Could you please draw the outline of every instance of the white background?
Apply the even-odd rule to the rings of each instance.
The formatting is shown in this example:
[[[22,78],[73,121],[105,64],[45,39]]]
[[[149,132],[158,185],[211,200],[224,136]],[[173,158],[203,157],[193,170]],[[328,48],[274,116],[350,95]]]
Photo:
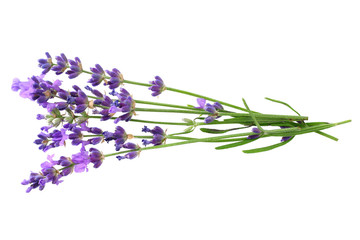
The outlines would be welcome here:
[[[360,33],[359,1],[122,1],[103,1],[8,1],[0,6],[1,48],[1,170],[0,239],[7,239],[151,239],[360,239],[360,203],[359,121]],[[249,146],[221,151],[214,150],[214,144],[200,144],[143,152],[139,158],[119,162],[114,158],[107,159],[99,169],[90,168],[89,172],[68,176],[60,186],[48,185],[42,193],[36,190],[28,194],[20,183],[32,171],[38,171],[47,154],[39,151],[33,142],[45,123],[35,120],[36,113],[45,113],[36,103],[21,98],[10,90],[13,77],[26,78],[40,73],[37,63],[37,58],[43,58],[47,50],[54,56],[64,52],[69,58],[80,57],[86,69],[99,62],[106,69],[118,67],[126,79],[147,82],[159,74],[169,86],[196,92],[240,105],[243,96],[251,108],[267,113],[292,114],[286,107],[266,101],[264,96],[286,101],[312,121],[336,122],[350,119],[354,122],[325,131],[340,138],[338,143],[315,134],[301,135],[284,147],[268,152],[251,155],[244,154],[241,150],[273,143],[279,139],[271,139]],[[181,104],[193,104],[196,100],[166,92],[159,97],[159,101]],[[133,95],[139,99],[151,99],[144,89],[134,88]],[[84,86],[88,80],[84,77],[67,81],[63,84]],[[71,153],[68,147],[51,152],[57,157]],[[137,132],[143,125],[126,124]],[[167,126],[168,132],[172,133],[180,129]],[[183,115],[174,115],[179,121]],[[138,116],[145,119],[145,113]],[[54,75],[48,75],[54,81]]]

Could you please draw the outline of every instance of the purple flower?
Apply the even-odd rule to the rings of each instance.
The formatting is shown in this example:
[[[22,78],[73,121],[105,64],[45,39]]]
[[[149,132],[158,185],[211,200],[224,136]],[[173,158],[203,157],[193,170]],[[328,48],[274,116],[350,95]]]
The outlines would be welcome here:
[[[212,105],[208,103],[206,105],[205,103],[204,110],[212,114],[216,114],[216,108]]]
[[[202,98],[197,98],[197,102],[199,106],[197,107],[194,108],[200,109],[204,109],[206,102],[206,100]]]
[[[54,65],[51,69],[51,70],[56,72],[56,75],[59,75],[63,73],[67,69],[68,65],[68,61],[65,55],[66,54],[61,53],[60,56],[56,56],[55,59],[57,60],[57,64]]]
[[[89,154],[85,149],[86,148],[82,147],[80,152],[72,155],[72,162],[77,165],[75,165],[74,170],[76,172],[84,172],[85,170],[88,171],[87,165],[90,163],[90,159]]]
[[[104,137],[105,137],[104,140],[108,142],[112,140],[116,141],[115,142],[115,147],[116,151],[119,151],[122,146],[123,148],[123,145],[127,140],[129,136],[126,132],[121,126],[117,126],[115,131],[114,133],[106,132],[103,133]]]
[[[70,66],[70,70],[66,71],[66,75],[67,73],[70,80],[71,79],[75,78],[81,74],[83,70],[81,62],[79,58],[77,57],[75,57],[75,60],[69,60]]]
[[[47,58],[45,59],[40,59],[38,60],[39,64],[39,67],[43,69],[42,74],[45,74],[50,71],[51,67],[53,66],[52,59],[49,53],[47,51],[45,54]]]
[[[54,131],[51,135],[52,140],[56,143],[54,144],[58,146],[63,146],[65,145],[65,141],[68,139],[68,135],[66,134],[66,130],[68,129],[63,128],[59,131],[58,130],[54,130]]]
[[[98,86],[105,78],[105,73],[102,67],[98,64],[97,65],[96,63],[95,68],[90,68],[91,72],[93,73],[91,78],[88,82],[89,84],[90,82],[92,86]]]
[[[223,106],[218,102],[215,102],[213,105],[216,110],[224,110]]]
[[[153,134],[153,138],[150,140],[143,139],[142,142],[144,146],[146,146],[150,144],[153,144],[154,146],[163,144],[166,140],[166,133],[161,127],[157,126],[155,126],[152,130],[150,129],[146,126],[143,126],[145,127],[141,130],[144,132],[149,132]]]
[[[255,139],[260,137],[260,135],[261,131],[257,128],[252,128],[252,132],[255,133],[260,133],[258,134],[254,135],[250,135],[246,138],[249,139]]]
[[[28,81],[26,82],[21,82],[18,78],[14,78],[13,81],[11,88],[12,90],[16,92],[20,90],[20,95],[23,99],[24,98],[32,99],[32,94],[35,90],[33,86],[34,82],[32,78],[28,78]]]
[[[133,159],[139,155],[139,152],[137,151],[132,151],[134,152],[130,152],[126,154],[124,155],[126,156],[119,156],[115,157],[119,160],[126,159]]]
[[[130,94],[126,89],[122,88],[121,87],[120,92],[121,93],[114,92],[114,95],[118,97],[119,101],[114,101],[108,111],[108,113],[113,114],[117,112],[122,112],[126,114],[124,114],[119,116],[114,122],[116,124],[121,120],[126,121],[126,122],[130,120],[135,113],[135,102]]]
[[[89,103],[87,95],[82,91],[80,90],[77,91],[78,96],[75,99],[76,108],[75,109],[75,113],[79,113],[83,112],[90,106]]]
[[[148,89],[152,91],[152,96],[157,96],[161,94],[165,89],[166,91],[166,86],[165,86],[163,81],[159,76],[155,76],[155,80],[148,82],[153,85]]]
[[[53,158],[54,155],[49,155],[47,159],[48,159],[48,161],[41,164],[41,168],[42,168],[41,172],[37,173],[31,173],[29,178],[27,181],[26,179],[22,181],[22,185],[26,185],[30,184],[30,185],[26,191],[27,193],[31,191],[33,189],[37,188],[41,191],[45,188],[45,184],[49,182],[50,182],[57,185],[63,181],[59,180],[63,175],[57,170],[53,167],[58,164],[59,164],[59,161],[54,161]]]
[[[112,71],[106,70],[106,71],[109,75],[111,77],[109,81],[106,83],[108,84],[110,89],[114,89],[118,88],[122,83],[123,85],[124,79],[122,74],[119,70],[115,68],[113,68]]]
[[[55,130],[51,133],[45,134],[47,133],[41,132],[43,133],[38,134],[38,139],[37,139],[33,142],[38,145],[40,145],[39,148],[41,150],[45,152],[52,148],[53,148],[66,145],[65,144],[65,142],[68,138],[68,134],[67,136],[66,131],[67,129],[64,128],[60,130],[62,131],[56,130]]]
[[[214,104],[206,103],[206,100],[202,98],[197,98],[197,102],[199,106],[198,106],[194,108],[201,109],[202,109],[210,113],[210,115],[205,118],[204,122],[206,123],[210,123],[216,119],[220,117],[218,111],[219,110],[223,110],[223,106],[220,103],[216,102]]]
[[[39,120],[45,119],[45,116],[41,114],[37,114],[36,119]]]
[[[96,97],[103,99],[104,98],[103,94],[99,91],[95,89],[90,88],[92,87],[86,86],[85,89],[92,92]]]
[[[12,88],[15,91],[21,90],[20,95],[21,97],[28,98],[34,101],[36,100],[41,107],[47,108],[48,103],[46,102],[50,99],[55,97],[58,91],[60,91],[61,81],[59,80],[53,81],[55,82],[46,81],[43,79],[44,75],[40,75],[42,76],[34,76],[28,79],[28,82],[21,82],[17,79],[14,79],[13,83]]]
[[[89,150],[90,154],[90,162],[94,164],[94,168],[96,168],[100,167],[103,162],[104,158],[105,158],[103,154],[98,150],[94,148],[90,148]]]

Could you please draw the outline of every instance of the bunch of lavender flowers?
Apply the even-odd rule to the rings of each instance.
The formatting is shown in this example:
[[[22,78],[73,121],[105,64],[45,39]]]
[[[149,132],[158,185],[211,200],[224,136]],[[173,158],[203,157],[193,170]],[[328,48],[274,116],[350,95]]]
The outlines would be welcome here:
[[[239,106],[202,95],[166,86],[162,78],[158,76],[146,83],[126,80],[118,69],[104,70],[100,64],[90,67],[90,71],[85,71],[79,58],[69,59],[62,53],[53,60],[50,54],[46,53],[46,58],[39,60],[39,67],[43,70],[39,75],[33,76],[24,81],[15,78],[11,87],[13,91],[19,91],[22,98],[30,99],[43,108],[42,112],[37,114],[36,119],[46,122],[33,142],[42,152],[51,152],[70,144],[79,149],[70,156],[61,156],[54,160],[55,153],[48,155],[47,160],[41,164],[41,170],[37,172],[32,172],[29,178],[22,181],[22,185],[28,185],[27,193],[36,188],[43,190],[47,183],[58,184],[62,182],[64,177],[73,172],[81,172],[88,171],[88,167],[91,162],[94,168],[100,167],[106,159],[114,157],[119,160],[134,159],[143,151],[202,142],[214,143],[218,145],[214,148],[218,150],[242,146],[267,137],[281,138],[271,145],[242,151],[246,153],[255,153],[269,151],[287,144],[299,135],[313,132],[336,141],[339,139],[321,131],[338,125],[350,122],[351,120],[336,123],[320,122],[308,122],[308,117],[302,115],[296,111],[287,103],[269,98],[265,99],[288,106],[296,114],[292,115],[264,114],[250,109],[247,103],[243,98],[243,106]],[[199,106],[158,102],[159,97],[163,92],[172,93],[177,93],[194,97]],[[141,119],[137,117],[136,112],[152,112],[170,114],[182,114],[181,121],[175,122],[152,119]],[[126,85],[133,85],[141,87],[147,87],[151,96],[157,97],[155,101],[142,101],[136,93],[132,94],[126,89]],[[126,122],[139,122],[147,125],[140,129],[146,135],[129,134],[124,127]],[[69,89],[62,86],[64,81],[57,78],[64,75],[71,79],[87,76],[87,82],[80,80]],[[100,150],[105,143],[114,145],[114,152],[104,153]],[[198,129],[208,136],[194,137],[193,132]],[[99,121],[108,122],[107,129],[98,127]],[[181,131],[175,131],[175,126],[182,126],[186,128]],[[57,79],[52,79],[49,75],[51,71],[55,72]],[[229,124],[238,126],[230,128],[218,128]],[[155,108],[137,107],[140,105],[155,106]]]

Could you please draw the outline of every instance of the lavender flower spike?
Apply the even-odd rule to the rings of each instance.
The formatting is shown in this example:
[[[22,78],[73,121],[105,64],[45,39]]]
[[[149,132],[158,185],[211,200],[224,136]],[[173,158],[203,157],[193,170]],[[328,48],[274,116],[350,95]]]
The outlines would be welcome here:
[[[108,84],[110,89],[115,89],[119,87],[119,86],[123,84],[124,80],[124,78],[122,74],[118,69],[114,68],[113,67],[112,71],[106,70],[106,71],[109,75],[111,77],[109,81],[106,83]]]
[[[14,78],[13,81],[11,88],[12,90],[17,92],[18,91],[20,90],[20,96],[23,98],[27,98],[32,100],[32,94],[35,90],[33,86],[35,82],[34,82],[32,78],[28,78],[28,81],[26,82],[21,82],[18,78]]]
[[[153,85],[148,89],[152,91],[152,96],[157,96],[161,94],[165,89],[166,91],[166,86],[165,86],[163,81],[159,76],[155,76],[155,80],[148,82]]]
[[[57,60],[57,64],[52,67],[51,70],[54,71],[55,71],[56,75],[59,75],[63,73],[67,69],[68,65],[68,61],[65,55],[65,54],[61,53],[63,54],[60,54],[60,56],[56,56],[55,59]]]
[[[65,73],[69,75],[67,76],[71,79],[75,78],[81,74],[83,70],[81,62],[79,58],[77,57],[75,57],[75,60],[69,60],[70,66],[70,70],[69,70]]]
[[[146,146],[150,144],[153,144],[154,146],[163,144],[166,140],[166,131],[164,131],[161,127],[157,126],[155,126],[152,130],[147,127],[147,126],[143,126],[145,127],[141,130],[144,132],[150,132],[153,134],[153,138],[150,140],[143,139],[142,141],[144,146]]]
[[[40,59],[38,60],[39,64],[39,67],[43,69],[42,74],[44,74],[48,73],[53,65],[51,56],[50,55],[47,51],[46,54],[45,52],[47,58],[45,59]]]
[[[91,79],[87,82],[92,84],[92,86],[98,86],[105,78],[105,73],[102,67],[98,64],[97,65],[96,63],[95,68],[90,68],[91,72],[93,73]]]

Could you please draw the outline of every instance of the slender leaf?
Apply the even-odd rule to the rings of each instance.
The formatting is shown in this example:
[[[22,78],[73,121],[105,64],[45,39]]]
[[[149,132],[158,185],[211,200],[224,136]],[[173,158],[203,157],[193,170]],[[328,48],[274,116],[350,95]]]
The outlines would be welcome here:
[[[214,149],[220,150],[236,147],[244,145],[252,142],[258,139],[245,139],[242,141],[233,143],[219,146]]]
[[[200,128],[201,131],[206,133],[217,134],[225,133],[230,131],[242,129],[247,128],[249,127],[237,127],[239,128],[223,129],[225,130],[220,129],[216,129],[204,128]]]
[[[293,137],[288,140],[283,142],[282,142],[272,145],[260,148],[258,148],[247,150],[243,150],[244,153],[255,153],[268,151],[282,146],[290,142],[293,138]]]
[[[339,141],[337,140],[339,139],[329,134],[325,133],[321,131],[316,131],[317,134],[324,136],[335,141]]]
[[[262,132],[263,132],[263,129],[257,121],[257,120],[254,115],[253,113],[248,106],[244,98],[242,99],[244,104],[246,108],[249,113],[249,114],[253,120],[258,129]]]
[[[264,99],[268,99],[267,100],[282,104],[288,107],[293,111],[300,116],[301,116],[300,113],[299,113],[288,104],[279,100],[277,100],[265,97],[267,98]]]

